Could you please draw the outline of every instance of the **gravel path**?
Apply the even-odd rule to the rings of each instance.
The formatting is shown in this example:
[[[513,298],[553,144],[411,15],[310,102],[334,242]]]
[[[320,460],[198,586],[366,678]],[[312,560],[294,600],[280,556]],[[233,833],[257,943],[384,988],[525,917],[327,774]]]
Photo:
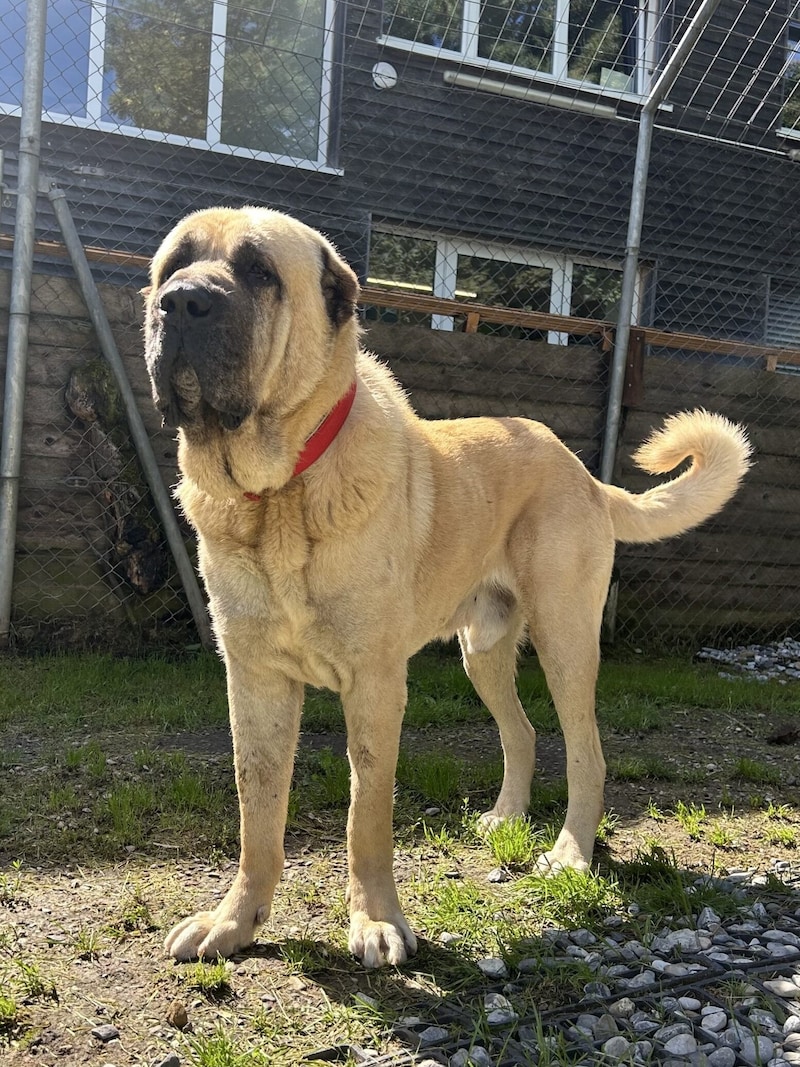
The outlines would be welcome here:
[[[347,1050],[356,1062],[382,1067],[415,1064],[419,1067],[508,1067],[521,1064],[568,1062],[581,1065],[652,1064],[669,1067],[800,1067],[800,907],[791,912],[778,903],[741,904],[736,915],[723,920],[708,906],[700,912],[695,928],[659,929],[648,945],[627,939],[618,928],[623,923],[614,916],[607,921],[607,934],[601,938],[587,930],[548,931],[553,953],[544,959],[522,960],[511,974],[502,960],[483,960],[478,964],[489,981],[485,990],[468,1005],[443,1003],[439,1010],[399,1021],[395,1035],[410,1046],[408,1055],[377,1057],[353,1045]],[[561,966],[570,957],[587,965],[597,978],[585,985],[583,999],[573,1007],[519,1018],[511,1001],[528,983],[535,984],[543,966]],[[747,885],[758,881],[745,871],[713,882],[743,902]],[[482,1015],[492,1037],[482,1045],[466,1046],[451,1035],[472,1031]],[[798,888],[800,873],[785,872],[787,888]],[[315,1053],[333,1059],[339,1048]]]

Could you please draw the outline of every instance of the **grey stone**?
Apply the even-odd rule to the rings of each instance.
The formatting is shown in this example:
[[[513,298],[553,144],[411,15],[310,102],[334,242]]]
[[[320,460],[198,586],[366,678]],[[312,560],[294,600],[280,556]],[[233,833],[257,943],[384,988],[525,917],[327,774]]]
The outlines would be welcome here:
[[[774,1055],[774,1044],[770,1038],[763,1036],[755,1037],[751,1034],[746,1034],[742,1038],[739,1055],[749,1063],[755,1065],[765,1064]]]
[[[181,1062],[179,1056],[174,1052],[169,1054],[154,1064],[154,1067],[180,1067]]]
[[[773,1034],[777,1034],[781,1032],[781,1028],[776,1019],[773,1013],[757,1007],[752,1007],[748,1014],[748,1017],[751,1023],[755,1025],[758,1029],[763,1029]]]
[[[609,1013],[605,1013],[599,1017],[594,1028],[594,1035],[597,1041],[604,1040],[619,1034],[619,1027],[617,1022],[613,1015]]]
[[[509,1009],[498,1008],[488,1012],[486,1019],[487,1025],[492,1028],[507,1028],[511,1027],[518,1021],[518,1017],[517,1013]]]
[[[651,1033],[659,1029],[660,1024],[644,1011],[638,1011],[631,1015],[629,1022],[635,1033],[640,1034]]]
[[[800,947],[800,937],[788,931],[773,929],[763,931],[761,936],[764,940],[771,941],[776,941],[783,944],[795,947]]]
[[[607,984],[597,981],[593,981],[584,985],[584,994],[588,997],[596,997],[605,998],[611,996],[611,990]]]
[[[610,1005],[609,1011],[615,1018],[629,1018],[635,1012],[636,1008],[634,1001],[627,997],[621,999]]]
[[[624,1036],[615,1036],[610,1038],[602,1045],[603,1053],[613,1060],[617,1060],[622,1059],[629,1051],[630,1047],[630,1043]]]
[[[691,1033],[691,1026],[686,1023],[680,1022],[666,1025],[657,1030],[653,1037],[667,1044],[674,1036],[689,1034]]]
[[[783,1024],[783,1033],[788,1034],[800,1032],[800,1017],[794,1015],[790,1015]]]
[[[674,951],[698,953],[711,948],[711,940],[708,936],[700,934],[694,930],[682,929],[671,931],[663,937],[655,938],[652,943],[652,950],[658,954],[669,954]]]
[[[651,970],[645,970],[629,979],[626,984],[628,989],[635,990],[654,984],[656,978],[655,973]]]
[[[482,1046],[475,1046],[470,1049],[459,1049],[449,1060],[449,1067],[493,1067],[493,1061],[487,1050]]]
[[[679,998],[678,999],[678,1003],[681,1008],[687,1011],[699,1011],[701,1007],[701,1002],[694,997],[684,996]]]
[[[597,940],[596,935],[589,931],[584,929],[579,929],[571,932],[569,936],[571,941],[576,945],[583,947],[595,944]]]
[[[701,1017],[700,1025],[706,1030],[712,1033],[719,1033],[727,1027],[728,1023],[728,1017],[724,1011],[718,1009]]]
[[[697,1041],[692,1034],[686,1033],[676,1035],[665,1043],[665,1051],[671,1055],[682,1056],[687,1056],[691,1055],[697,1051],[698,1045]]]
[[[650,1041],[644,1040],[638,1040],[633,1045],[631,1050],[635,1059],[643,1061],[648,1061],[652,1055],[653,1051],[653,1045]]]
[[[783,1047],[785,1051],[800,1051],[800,1032],[787,1033],[783,1040]]]
[[[708,1054],[708,1061],[709,1067],[734,1067],[736,1059],[736,1055],[733,1049],[729,1047],[721,1047]]]
[[[478,961],[477,966],[486,977],[493,979],[499,979],[508,977],[508,969],[504,961],[499,958],[487,958]]]
[[[503,883],[511,880],[511,874],[507,869],[501,866],[490,870],[486,876],[486,880],[491,883]]]
[[[101,1024],[91,1029],[91,1035],[100,1041],[106,1043],[119,1038],[120,1032],[117,1027],[110,1024]]]
[[[428,1047],[446,1042],[449,1038],[449,1033],[447,1029],[437,1026],[428,1026],[417,1035],[421,1046]]]
[[[697,925],[698,929],[713,930],[721,925],[721,918],[711,907],[705,906],[701,911],[697,919]]]

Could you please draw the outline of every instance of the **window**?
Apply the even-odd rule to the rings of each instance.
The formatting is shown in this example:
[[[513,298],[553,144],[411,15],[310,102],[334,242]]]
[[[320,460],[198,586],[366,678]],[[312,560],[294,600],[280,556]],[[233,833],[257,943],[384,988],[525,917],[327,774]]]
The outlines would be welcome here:
[[[331,101],[333,0],[85,0],[49,0],[44,103],[45,117],[220,151],[238,152],[289,163],[326,164]],[[24,0],[0,0],[4,39],[0,44],[0,109],[7,111],[20,106],[24,49]]]
[[[595,86],[605,92],[642,94],[647,86],[647,77],[654,64],[653,45],[656,9],[654,0],[470,0],[387,0],[383,43],[454,58],[478,66],[543,77],[550,80],[584,87]]]
[[[784,94],[784,104],[781,116],[781,126],[786,129],[800,134],[800,6],[796,6],[793,12],[799,18],[795,20],[790,20],[787,27],[787,37],[785,67],[783,72]]]
[[[507,247],[399,231],[373,231],[370,247],[368,284],[430,294],[449,299],[460,299],[502,307],[615,321],[619,299],[622,273],[620,268],[596,261],[579,262],[566,257]],[[433,328],[451,330],[455,327],[453,316],[425,316],[412,311],[391,316],[409,324],[430,324]],[[544,336],[541,331],[483,323],[480,331],[508,336],[539,338]],[[551,330],[547,336],[551,343],[566,344],[567,334]]]
[[[800,348],[800,287],[795,283],[772,279],[770,283],[766,322],[765,339],[767,344],[796,349]],[[792,364],[778,362],[776,370],[797,375],[800,374],[800,366]]]

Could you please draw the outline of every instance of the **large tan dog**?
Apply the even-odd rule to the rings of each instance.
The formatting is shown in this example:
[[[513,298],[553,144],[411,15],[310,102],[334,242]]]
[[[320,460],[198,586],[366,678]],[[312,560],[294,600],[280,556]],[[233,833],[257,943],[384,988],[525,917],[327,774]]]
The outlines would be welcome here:
[[[656,474],[694,457],[686,473],[639,496],[598,483],[546,427],[520,418],[423,421],[415,415],[389,371],[359,347],[356,277],[323,236],[277,211],[214,209],[190,215],[169,235],[154,258],[146,311],[146,351],[156,404],[169,424],[179,426],[180,502],[199,536],[200,563],[226,668],[242,829],[239,873],[219,907],[184,919],[165,939],[176,958],[228,955],[248,945],[267,916],[282,868],[285,820],[305,683],[339,692],[346,719],[352,786],[348,825],[350,948],[368,967],[402,963],[417,945],[400,909],[392,871],[393,790],[410,656],[429,641],[458,633],[466,672],[499,725],[506,772],[495,807],[482,818],[489,824],[527,811],[536,738],[517,697],[514,678],[517,647],[526,628],[539,656],[566,738],[569,797],[565,824],[552,850],[540,858],[542,869],[588,867],[603,806],[604,764],[594,713],[599,631],[616,541],[652,541],[678,534],[717,512],[733,494],[748,465],[749,448],[741,429],[704,411],[676,416],[637,453],[639,465]]]

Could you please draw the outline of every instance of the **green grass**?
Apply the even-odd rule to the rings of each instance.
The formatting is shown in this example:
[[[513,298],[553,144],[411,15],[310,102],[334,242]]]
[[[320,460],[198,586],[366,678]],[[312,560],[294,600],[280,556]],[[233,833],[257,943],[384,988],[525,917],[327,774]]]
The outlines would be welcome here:
[[[5,993],[0,993],[0,1045],[14,1037],[23,1025],[23,1018],[21,1010],[15,998]]]
[[[208,999],[214,1001],[218,1001],[232,995],[231,972],[225,960],[219,959],[215,962],[211,963],[200,961],[195,963],[187,964],[179,973],[179,979],[187,988],[198,992]]]
[[[780,773],[777,769],[757,760],[743,757],[737,761],[732,776],[738,780],[750,783],[763,785],[778,784],[780,780]]]
[[[188,1063],[193,1067],[259,1067],[268,1062],[258,1048],[244,1048],[220,1026],[213,1035],[190,1037],[187,1042]]]

